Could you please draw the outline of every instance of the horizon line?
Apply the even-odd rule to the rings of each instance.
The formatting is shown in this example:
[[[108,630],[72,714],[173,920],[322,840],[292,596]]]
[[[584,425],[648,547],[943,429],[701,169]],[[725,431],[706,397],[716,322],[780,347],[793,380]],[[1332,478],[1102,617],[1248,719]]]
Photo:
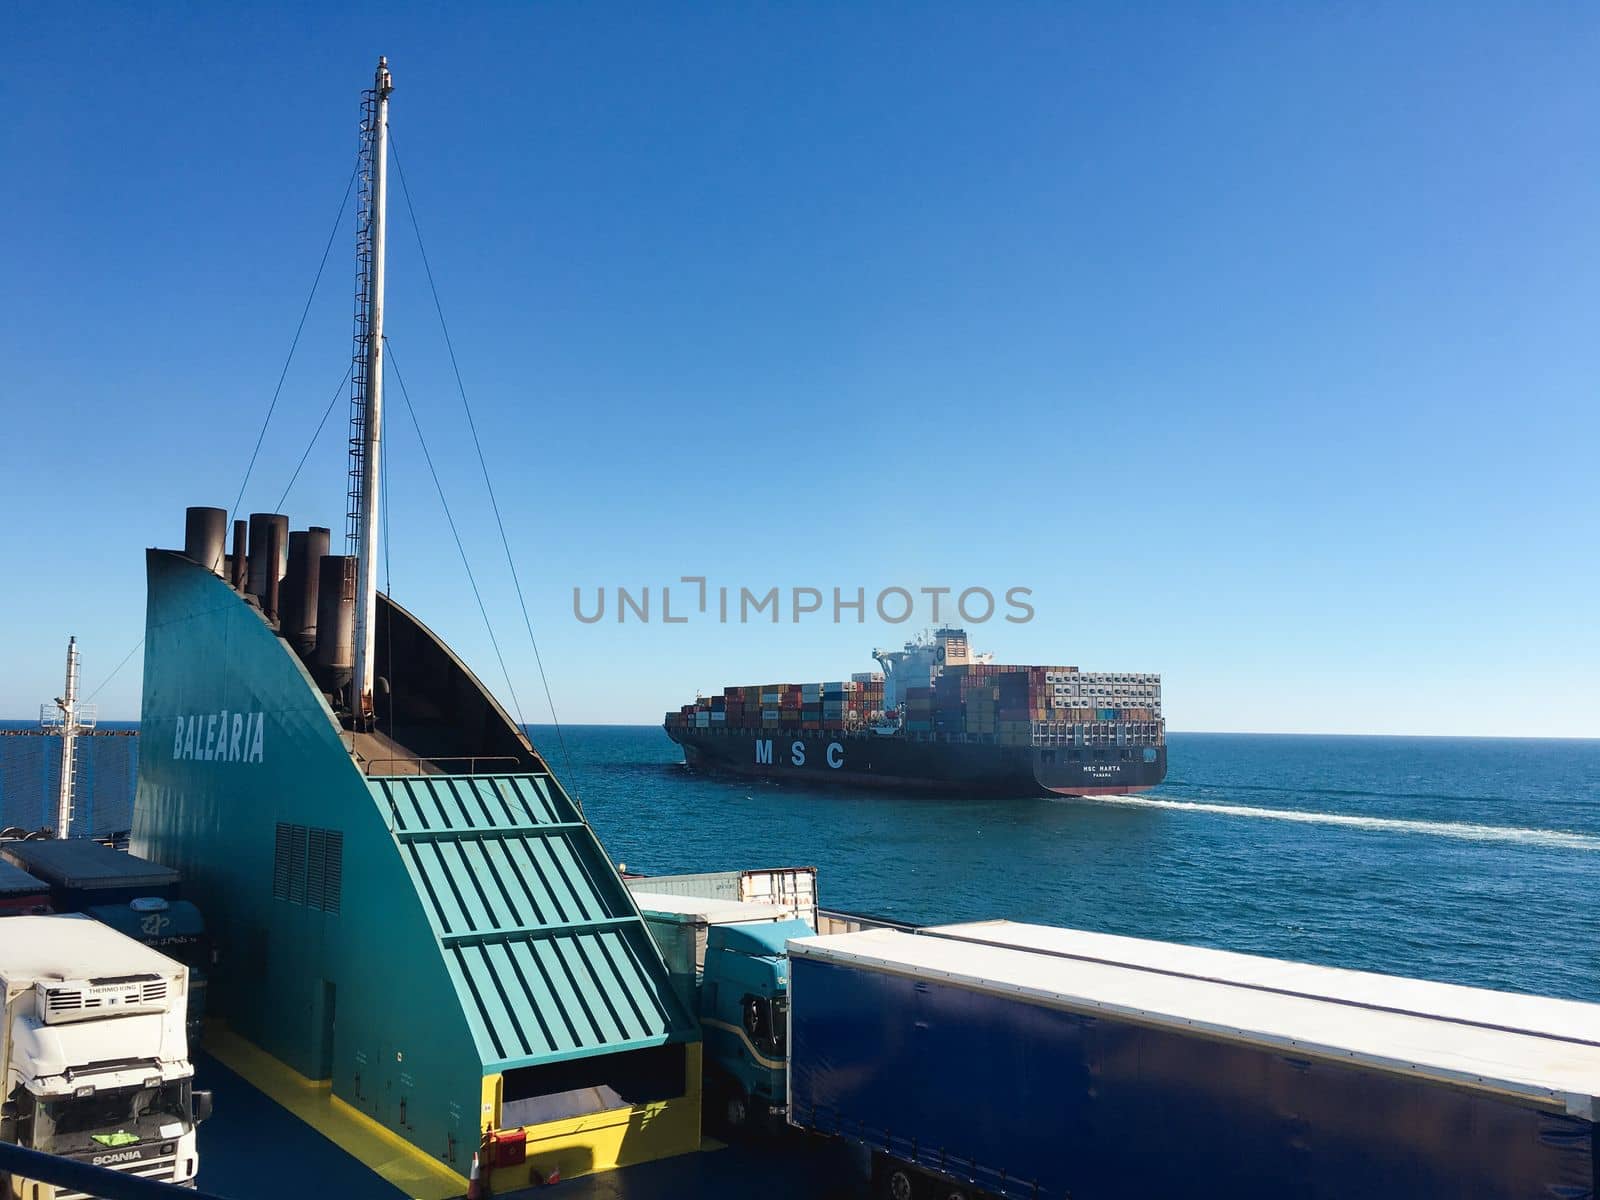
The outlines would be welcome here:
[[[1586,742],[1600,742],[1600,737],[1571,734],[1546,735],[1520,734],[1384,732],[1374,731],[1268,730],[1168,729],[1168,735],[1238,736],[1247,737],[1300,737],[1397,738],[1455,740],[1496,740]],[[562,723],[561,728],[659,729],[661,725],[655,722],[620,722],[571,721]],[[30,717],[0,718],[0,725],[38,726],[38,719]],[[141,719],[121,718],[102,718],[100,724],[139,725]],[[545,721],[524,722],[527,727],[557,728],[556,723]]]

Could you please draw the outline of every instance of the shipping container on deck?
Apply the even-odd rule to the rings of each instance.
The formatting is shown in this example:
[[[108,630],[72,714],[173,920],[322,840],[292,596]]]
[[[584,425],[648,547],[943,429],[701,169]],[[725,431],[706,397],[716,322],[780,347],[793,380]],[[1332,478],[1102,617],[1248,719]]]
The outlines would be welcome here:
[[[944,1188],[1053,1200],[1105,1200],[1133,1196],[1251,1198],[1405,1196],[1409,1200],[1593,1197],[1596,1180],[1596,1097],[1600,1089],[1600,1007],[1311,967],[1143,942],[1134,949],[1072,944],[1070,932],[1000,925],[941,928],[914,934],[881,930],[791,941],[790,1121],[874,1149],[883,1183],[907,1167],[945,1181]]]
[[[9,862],[0,861],[0,915],[36,914],[50,912],[50,885]]]
[[[179,871],[87,838],[18,840],[0,843],[0,858],[50,886],[56,911],[78,911],[87,905],[122,903],[145,897],[177,898],[180,879]]]

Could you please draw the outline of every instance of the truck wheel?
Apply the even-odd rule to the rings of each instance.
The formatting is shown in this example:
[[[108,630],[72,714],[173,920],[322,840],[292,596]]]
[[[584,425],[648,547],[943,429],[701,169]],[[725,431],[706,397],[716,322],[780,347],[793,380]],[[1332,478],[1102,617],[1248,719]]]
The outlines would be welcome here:
[[[724,1118],[731,1131],[741,1133],[746,1130],[749,1120],[749,1104],[742,1090],[736,1087],[729,1091],[724,1110]]]
[[[908,1168],[893,1164],[887,1164],[882,1173],[882,1191],[887,1200],[915,1200],[919,1191],[917,1176]]]

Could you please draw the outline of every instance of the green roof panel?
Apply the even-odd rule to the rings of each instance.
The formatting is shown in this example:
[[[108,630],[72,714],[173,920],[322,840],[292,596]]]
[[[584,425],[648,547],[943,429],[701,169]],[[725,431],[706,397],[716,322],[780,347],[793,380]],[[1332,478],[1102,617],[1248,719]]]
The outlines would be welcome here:
[[[666,967],[625,886],[574,803],[546,774],[373,776],[368,781],[427,909],[442,954],[471,1024],[486,1070],[500,1070],[694,1038],[696,1026],[669,983]]]

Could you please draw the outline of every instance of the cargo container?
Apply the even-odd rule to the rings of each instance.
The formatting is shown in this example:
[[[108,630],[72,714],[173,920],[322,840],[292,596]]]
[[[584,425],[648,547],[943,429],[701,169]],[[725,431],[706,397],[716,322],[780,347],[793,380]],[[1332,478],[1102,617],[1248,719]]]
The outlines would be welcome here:
[[[1020,1196],[1105,1200],[1132,1196],[1437,1198],[1592,1197],[1596,1181],[1595,1105],[1600,1086],[1600,1007],[1306,966],[1127,939],[1108,945],[1076,932],[997,923],[909,932],[881,930],[790,941],[789,1120],[798,1127],[855,1142],[875,1153],[875,1176],[888,1196]]]
[[[627,875],[624,880],[631,891],[726,901],[754,903],[777,906],[788,916],[799,918],[815,927],[817,919],[816,867],[763,868],[701,873],[651,876]]]
[[[0,861],[0,916],[7,915],[48,913],[50,909],[50,888],[48,884],[36,878],[11,863]]]

